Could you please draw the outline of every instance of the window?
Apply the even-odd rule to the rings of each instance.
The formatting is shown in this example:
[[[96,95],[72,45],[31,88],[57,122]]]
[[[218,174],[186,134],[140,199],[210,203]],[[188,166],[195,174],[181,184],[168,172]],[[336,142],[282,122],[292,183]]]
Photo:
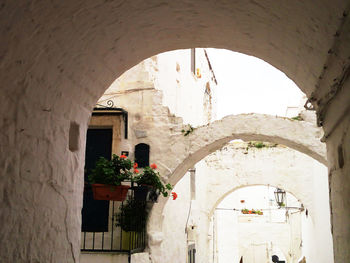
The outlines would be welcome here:
[[[137,162],[138,166],[138,167],[142,168],[148,166],[149,166],[149,159],[150,147],[148,144],[140,143],[135,146],[135,162]]]

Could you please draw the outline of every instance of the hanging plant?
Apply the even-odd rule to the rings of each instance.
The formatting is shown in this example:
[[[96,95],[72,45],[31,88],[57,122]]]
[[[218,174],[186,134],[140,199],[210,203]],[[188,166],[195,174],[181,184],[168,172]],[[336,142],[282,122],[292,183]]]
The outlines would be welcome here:
[[[257,210],[251,209],[251,210],[244,208],[246,209],[242,209],[241,212],[243,214],[252,214],[263,215],[263,212],[261,210]]]
[[[157,167],[157,165],[153,163],[153,164],[144,168],[142,173],[134,177],[133,180],[135,182],[140,186],[150,186],[158,195],[161,194],[165,197],[169,196],[169,192],[172,190],[173,186],[170,184],[164,184],[161,179],[158,171],[156,171]]]
[[[123,155],[120,156],[113,154],[111,160],[107,160],[106,158],[102,157],[98,159],[94,168],[89,176],[89,180],[91,184],[97,184],[116,185],[114,186],[120,185],[123,181],[131,179],[132,172],[130,171],[133,166],[132,160],[127,159],[127,156]]]
[[[93,192],[95,200],[106,200],[121,201],[125,200],[128,190],[131,187],[127,185],[121,185],[122,182],[131,179],[132,173],[130,170],[134,164],[124,155],[120,156],[113,154],[112,159],[108,161],[105,157],[100,157],[96,163],[95,167],[89,176],[89,180],[92,185]]]

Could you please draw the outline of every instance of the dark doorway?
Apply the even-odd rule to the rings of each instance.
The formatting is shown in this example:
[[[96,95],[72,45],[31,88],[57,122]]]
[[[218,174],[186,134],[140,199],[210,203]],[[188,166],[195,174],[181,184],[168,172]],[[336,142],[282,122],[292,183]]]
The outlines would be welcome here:
[[[111,159],[112,143],[112,129],[88,129],[87,134],[86,149],[85,160],[84,181],[85,183],[83,200],[82,217],[82,232],[107,232],[108,230],[109,205],[109,201],[99,200],[94,200],[91,186],[88,182],[88,176],[92,169],[93,169],[98,158],[102,156],[110,160]]]

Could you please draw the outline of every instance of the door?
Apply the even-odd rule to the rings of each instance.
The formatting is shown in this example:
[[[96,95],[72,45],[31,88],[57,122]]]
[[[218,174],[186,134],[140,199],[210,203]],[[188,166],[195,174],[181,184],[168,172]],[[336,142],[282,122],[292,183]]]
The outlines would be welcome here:
[[[97,160],[102,156],[109,160],[111,159],[112,143],[112,129],[88,129],[87,133],[86,150],[85,158],[84,181],[85,183],[84,192],[82,214],[82,232],[108,232],[109,203],[109,201],[101,200],[94,200],[91,186],[88,181],[88,176],[91,171],[94,167]]]

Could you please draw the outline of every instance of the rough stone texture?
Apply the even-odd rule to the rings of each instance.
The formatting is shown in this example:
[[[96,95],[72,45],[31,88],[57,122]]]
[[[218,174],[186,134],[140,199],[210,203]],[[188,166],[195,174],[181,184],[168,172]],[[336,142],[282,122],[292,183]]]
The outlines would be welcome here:
[[[319,99],[327,96],[327,92],[332,85],[317,82],[329,73],[328,79],[341,79],[349,54],[349,26],[347,22],[341,28],[343,12],[347,9],[348,1],[342,0],[333,1],[327,0],[318,1],[316,9],[314,1],[294,1],[282,2],[273,0],[240,2],[220,1],[203,1],[199,4],[186,1],[104,1],[100,0],[52,1],[32,1],[6,0],[0,5],[1,21],[0,73],[1,85],[0,108],[0,153],[1,181],[0,185],[1,209],[0,221],[7,227],[0,230],[1,247],[0,254],[4,262],[78,262],[83,163],[86,127],[92,107],[103,92],[122,72],[144,59],[162,51],[197,46],[207,46],[230,49],[259,57],[285,72],[308,96],[315,95]],[[349,212],[341,214],[341,207],[350,212],[349,198],[349,157],[342,168],[337,170],[331,185],[337,188],[332,192],[333,211],[339,215],[334,220],[336,263],[349,261]],[[335,123],[336,131],[327,141],[329,156],[333,159],[333,155],[348,128],[346,120]],[[69,127],[71,121],[80,125],[80,149],[73,153],[68,149]],[[334,99],[340,103],[324,122],[325,128],[332,129],[331,120],[343,115],[342,105],[350,105],[343,95]],[[329,58],[329,50],[336,45],[339,51],[334,54],[334,63],[324,64]],[[344,140],[345,157],[349,156],[349,140]],[[335,160],[328,165],[331,169],[337,165]],[[328,69],[324,75],[324,66]],[[337,37],[339,31],[342,37]]]
[[[346,262],[350,257],[350,250],[346,248],[350,247],[350,228],[348,224],[350,221],[350,115],[349,110],[345,114],[342,121],[338,124],[326,140],[327,144],[329,163],[330,163],[329,170],[330,198],[331,204],[332,224],[332,228],[334,243],[334,251],[336,262]],[[339,115],[335,115],[333,111],[331,122],[335,118],[339,119]],[[324,125],[326,129],[329,128],[327,120]],[[350,87],[350,83],[348,79],[347,86],[348,92]],[[336,101],[332,107],[337,107],[337,103]],[[334,129],[331,125],[329,129]]]
[[[329,163],[330,199],[331,203],[332,223],[334,246],[334,251],[336,262],[345,262],[350,260],[350,229],[349,225],[350,219],[350,78],[350,31],[349,6],[342,20],[342,26],[338,31],[337,38],[339,38],[332,50],[331,56],[328,59],[325,71],[319,82],[321,88],[319,92],[315,93],[315,97],[318,107],[318,122],[323,125],[325,133],[324,139],[327,144]]]

